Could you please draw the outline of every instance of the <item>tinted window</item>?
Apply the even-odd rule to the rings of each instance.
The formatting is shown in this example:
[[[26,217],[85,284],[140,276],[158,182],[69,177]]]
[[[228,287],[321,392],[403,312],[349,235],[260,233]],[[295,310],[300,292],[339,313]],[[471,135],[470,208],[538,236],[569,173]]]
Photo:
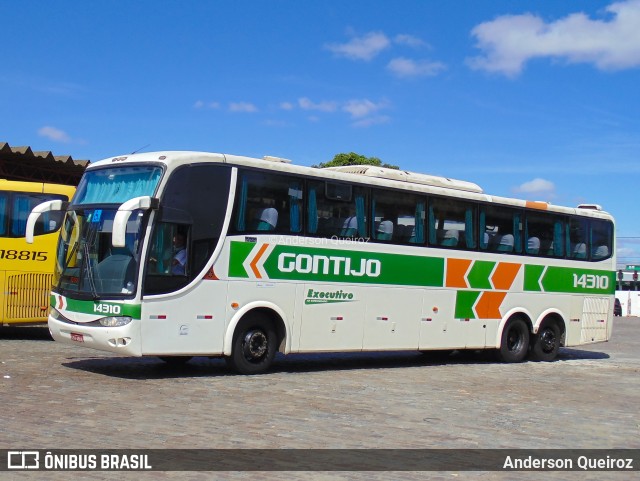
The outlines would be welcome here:
[[[528,212],[526,216],[524,238],[526,254],[537,256],[564,257],[565,240],[564,219],[557,215],[534,212]]]
[[[476,205],[472,203],[448,198],[432,198],[429,203],[429,219],[428,223],[429,231],[429,245],[449,248],[468,249],[472,249],[476,248],[476,224],[475,219]]]
[[[522,253],[521,225],[522,212],[518,210],[502,206],[491,205],[481,207],[480,212],[480,245],[481,249],[491,252],[510,253]]]
[[[595,261],[609,258],[612,254],[613,246],[613,224],[608,221],[591,219],[591,237],[590,241],[591,247],[591,259]]]
[[[302,213],[303,199],[302,180],[289,176],[258,172],[244,172],[239,176],[233,218],[233,229],[237,232],[259,232],[300,233],[302,229]]]
[[[199,275],[212,255],[221,236],[228,198],[231,169],[227,166],[217,165],[193,165],[179,168],[171,175],[161,199],[152,235],[147,262],[144,292],[148,294],[167,292],[181,288]]]
[[[353,186],[351,190],[351,196],[345,199],[334,197],[330,198],[326,196],[327,189],[324,181],[308,181],[307,215],[307,232],[311,235],[327,237],[343,237],[348,238],[367,237],[368,223],[366,210],[367,200],[367,189],[359,186]],[[335,189],[330,189],[331,193],[335,193]]]
[[[59,200],[68,201],[68,196],[57,194],[48,194],[24,192],[0,192],[0,236],[5,237],[25,237],[27,219],[32,209],[41,203],[53,200]],[[40,235],[52,233],[58,230],[62,221],[64,214],[62,211],[50,211],[40,215],[36,223],[34,231],[34,235]]]
[[[426,198],[405,192],[398,192],[382,190],[373,190],[371,203],[373,223],[372,236],[375,240],[384,242],[403,243],[425,243],[425,212]]]

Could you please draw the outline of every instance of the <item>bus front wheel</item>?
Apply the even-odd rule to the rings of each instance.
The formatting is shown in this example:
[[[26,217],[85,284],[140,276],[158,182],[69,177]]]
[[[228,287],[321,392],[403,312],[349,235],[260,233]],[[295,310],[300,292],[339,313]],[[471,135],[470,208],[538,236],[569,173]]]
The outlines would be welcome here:
[[[531,355],[532,359],[542,361],[552,361],[556,357],[559,350],[561,337],[559,328],[555,322],[549,322],[542,326],[532,340]]]
[[[499,357],[503,362],[514,363],[523,361],[528,352],[529,344],[529,328],[524,320],[517,318],[508,322],[503,331],[501,339],[501,344],[499,350]]]
[[[250,314],[239,323],[234,334],[232,350],[232,355],[226,359],[232,369],[241,374],[259,374],[268,370],[271,366],[276,353],[277,345],[277,335],[272,322],[261,313]]]

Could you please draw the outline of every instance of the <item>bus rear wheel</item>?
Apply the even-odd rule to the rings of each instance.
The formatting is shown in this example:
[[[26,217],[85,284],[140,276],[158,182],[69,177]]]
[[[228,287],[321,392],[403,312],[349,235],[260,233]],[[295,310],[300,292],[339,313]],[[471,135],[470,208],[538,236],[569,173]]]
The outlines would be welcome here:
[[[508,322],[503,331],[501,339],[501,344],[499,350],[499,357],[503,362],[514,363],[523,361],[528,352],[529,346],[529,328],[524,320],[517,318]]]
[[[552,361],[557,355],[560,345],[560,330],[555,322],[550,322],[544,324],[539,330],[537,334],[532,338],[531,355],[532,359],[542,361]]]
[[[233,370],[241,374],[249,375],[262,373],[268,370],[271,366],[276,353],[277,345],[277,335],[272,323],[265,315],[256,313],[248,315],[238,325],[234,334],[232,350],[231,356],[227,358],[227,362]]]

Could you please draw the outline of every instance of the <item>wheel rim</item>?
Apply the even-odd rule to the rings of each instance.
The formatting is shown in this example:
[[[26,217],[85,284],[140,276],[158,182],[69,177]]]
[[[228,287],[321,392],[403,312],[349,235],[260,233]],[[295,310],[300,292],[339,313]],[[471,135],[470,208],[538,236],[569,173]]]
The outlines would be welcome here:
[[[509,330],[507,340],[507,347],[510,352],[517,352],[521,349],[523,341],[523,337],[520,332],[518,328],[513,328]]]
[[[243,345],[243,352],[246,359],[251,362],[256,362],[262,359],[266,354],[268,350],[268,339],[264,332],[260,330],[252,330],[247,332],[244,338]]]
[[[544,329],[540,336],[540,345],[544,353],[549,353],[554,351],[556,343],[556,338],[555,334],[552,329]]]

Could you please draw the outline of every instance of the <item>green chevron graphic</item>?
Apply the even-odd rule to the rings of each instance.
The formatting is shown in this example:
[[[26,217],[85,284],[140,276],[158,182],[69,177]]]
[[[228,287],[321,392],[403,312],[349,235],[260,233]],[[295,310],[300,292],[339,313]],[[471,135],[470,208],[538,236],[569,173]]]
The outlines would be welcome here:
[[[475,261],[470,271],[467,276],[468,281],[471,288],[480,289],[491,289],[491,285],[489,277],[496,264],[495,262],[485,261]]]

